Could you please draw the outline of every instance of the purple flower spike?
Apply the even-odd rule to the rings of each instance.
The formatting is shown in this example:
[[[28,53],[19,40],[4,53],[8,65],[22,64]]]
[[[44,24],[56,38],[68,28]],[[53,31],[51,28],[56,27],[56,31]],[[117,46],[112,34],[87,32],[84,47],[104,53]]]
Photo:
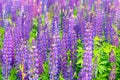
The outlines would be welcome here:
[[[61,46],[62,49],[61,50],[60,62],[61,68],[60,68],[62,72],[62,74],[65,80],[66,78],[67,80],[67,75],[68,75],[66,71],[67,71],[67,60],[68,60],[66,52],[67,52],[66,47],[66,40],[63,36],[61,43],[62,43]]]
[[[114,63],[110,72],[109,79],[110,80],[115,80],[116,76],[116,65]]]
[[[53,27],[54,27],[52,41],[51,47],[52,45],[52,47],[50,55],[50,60],[49,64],[50,68],[49,67],[50,80],[58,80],[59,74],[59,65],[60,67],[59,63],[60,57],[59,58],[60,52],[59,48],[60,50],[60,46],[59,42],[60,44],[60,39],[58,27],[57,22],[57,18],[54,18],[53,25],[54,23]]]
[[[23,80],[24,80],[28,77],[27,74],[29,64],[28,66],[29,56],[29,54],[30,52],[26,44],[27,44],[25,40],[24,42],[22,39],[22,44],[18,46],[21,48],[17,49],[16,56],[16,68],[18,68],[19,69],[21,74],[20,73],[21,77],[19,77]]]
[[[83,61],[84,61],[83,66],[83,68],[80,73],[80,76],[79,76],[81,80],[91,80],[92,78],[92,56],[93,42],[93,31],[92,33],[93,29],[93,25],[92,27],[91,23],[88,22],[85,27],[84,41],[84,47],[85,51]]]
[[[43,69],[42,64],[43,64],[41,59],[43,58],[40,59],[41,55],[40,57],[36,44],[35,40],[33,40],[33,43],[31,51],[29,55],[29,58],[28,65],[29,63],[28,68],[28,76],[29,80],[37,80],[39,76],[39,73],[40,75],[43,71]]]
[[[13,39],[11,28],[8,28],[8,30],[6,30],[4,40],[4,45],[3,49],[2,53],[3,51],[2,62],[2,71],[3,77],[7,80],[9,75],[10,75],[10,71],[13,65],[14,61],[13,62],[14,56],[14,37]]]

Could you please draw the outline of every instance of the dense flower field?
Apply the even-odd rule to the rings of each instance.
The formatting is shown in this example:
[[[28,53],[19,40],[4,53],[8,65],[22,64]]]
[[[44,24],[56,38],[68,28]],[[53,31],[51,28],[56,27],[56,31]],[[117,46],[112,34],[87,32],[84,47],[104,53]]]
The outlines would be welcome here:
[[[120,0],[0,0],[0,80],[120,80]]]

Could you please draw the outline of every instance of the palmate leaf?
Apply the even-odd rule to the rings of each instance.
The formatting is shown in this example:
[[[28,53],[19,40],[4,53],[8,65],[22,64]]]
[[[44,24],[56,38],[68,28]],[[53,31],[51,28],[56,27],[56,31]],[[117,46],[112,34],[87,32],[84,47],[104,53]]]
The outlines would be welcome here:
[[[97,67],[94,72],[96,78],[92,79],[95,80],[107,80],[109,73],[110,69],[111,71],[110,67],[108,59],[109,61],[109,54],[113,48],[114,47],[110,44],[106,42],[105,42],[104,38],[103,41],[101,37],[101,40],[97,35],[94,39],[94,47],[93,54],[94,52],[93,56],[93,60],[92,58],[93,64],[96,64],[97,66]],[[97,63],[95,63],[96,61],[97,58]]]
[[[83,61],[84,60],[80,59],[76,62],[76,65],[80,65],[78,66],[82,67]]]
[[[84,51],[82,47],[78,47],[77,52],[78,53],[80,53],[76,55],[79,57],[80,55],[81,57],[84,52]]]
[[[76,64],[82,66],[83,62],[83,54],[84,52],[82,43],[79,39],[78,41],[77,54],[77,60]]]
[[[106,61],[102,61],[98,64],[103,65],[104,65],[108,63],[107,59]]]
[[[93,78],[93,80],[108,80],[107,77],[108,77],[108,73],[103,73],[105,74],[98,74],[96,78]]]
[[[119,55],[120,51],[120,46],[116,47],[114,47],[115,54],[118,55]]]
[[[84,52],[83,45],[82,41],[79,39],[77,41],[77,48],[76,52],[77,50],[77,55],[76,68],[76,72],[74,73],[75,79],[76,80],[79,76],[78,77],[79,72],[83,65],[83,56]]]
[[[104,53],[107,53],[108,56],[111,51],[113,47],[112,45],[106,42],[103,42],[102,48]]]
[[[107,67],[103,65],[98,65],[98,71],[101,75],[102,74],[107,70]]]
[[[120,56],[116,56],[116,61],[120,63]]]

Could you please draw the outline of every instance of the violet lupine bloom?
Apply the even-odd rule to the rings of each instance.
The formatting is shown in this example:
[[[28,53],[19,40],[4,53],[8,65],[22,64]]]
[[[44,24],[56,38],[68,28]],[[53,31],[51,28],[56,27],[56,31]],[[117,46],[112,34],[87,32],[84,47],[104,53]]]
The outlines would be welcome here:
[[[116,62],[114,50],[112,50],[110,54],[109,61],[112,63],[114,63],[110,72],[109,79],[110,80],[115,80],[116,76],[116,66],[115,62]],[[112,31],[111,32],[113,37],[112,38],[112,45],[118,47],[119,43],[119,40],[118,35],[112,27]]]
[[[18,12],[21,8],[20,4],[21,6],[21,4],[19,0],[18,0],[14,2],[13,10],[11,12],[13,11],[12,16],[13,14],[12,19],[13,23],[14,21],[13,27],[14,25],[14,32],[15,46],[16,46],[21,42],[22,36],[22,27],[21,29],[22,23],[22,12],[20,13],[21,12],[17,13],[17,10]],[[19,43],[18,44],[18,42],[19,42]]]
[[[57,1],[55,0],[48,0],[47,5],[48,9]]]
[[[75,0],[69,0],[69,7],[72,9],[74,9],[75,5],[76,6],[75,2],[77,1]]]
[[[36,2],[38,1],[34,0],[30,1],[32,2],[28,2],[28,4],[30,12],[29,14],[34,18],[35,17],[38,15],[38,10],[40,6],[39,6],[40,5],[40,1],[39,3]],[[37,3],[38,4],[39,4],[38,6]],[[30,3],[31,3],[31,4],[30,5]]]
[[[92,11],[92,7],[94,4],[95,0],[89,0],[88,3],[89,12],[91,9]]]
[[[21,21],[21,17],[19,15],[16,21],[16,25],[14,29],[14,33],[15,45],[19,44],[21,42],[22,36]],[[19,43],[18,44],[18,42],[19,42]]]
[[[0,1],[0,28],[2,25],[2,3]]]
[[[61,45],[62,50],[61,48],[60,62],[61,68],[60,68],[62,72],[63,78],[66,80],[67,80],[67,75],[68,75],[66,71],[67,71],[67,60],[68,60],[67,56],[66,52],[67,54],[66,45],[66,39],[64,38],[64,34],[63,37],[61,41],[62,44]]]
[[[42,62],[46,61],[46,56],[47,56],[46,52],[47,48],[47,38],[46,33],[43,28],[42,23],[41,17],[39,17],[38,22],[38,28],[37,41],[37,47],[39,51],[39,55],[40,54],[42,58]]]
[[[16,63],[17,67],[20,71],[19,72],[21,76],[20,75],[21,80],[28,80],[27,77],[28,79],[27,73],[29,64],[28,66],[29,56],[30,51],[28,50],[28,46],[26,44],[28,43],[26,41],[22,40],[22,44],[21,44],[19,49],[16,53]]]
[[[64,28],[63,26],[63,36],[65,40],[66,46],[65,44],[66,48],[66,52],[67,51],[69,50],[68,41],[68,33],[69,29],[68,31],[69,25],[69,18],[68,17],[64,17],[63,20],[64,23],[63,24]]]
[[[104,20],[103,12],[100,5],[102,4],[100,2],[96,2],[96,7],[94,8],[96,8],[95,12],[96,10],[96,14],[95,21],[96,19],[95,24],[95,29],[96,27],[95,32],[96,30],[95,35],[96,35],[100,37],[101,37],[103,29],[102,31],[103,26],[102,28],[103,24],[103,18]]]
[[[65,9],[67,2],[66,0],[58,0],[58,3],[61,8],[61,9]]]
[[[59,54],[60,56],[59,47],[61,47],[57,44],[60,43],[60,39],[58,27],[57,23],[57,19],[55,16],[53,22],[54,23],[53,27],[54,27],[52,41],[52,45],[51,43],[52,48],[50,54],[50,60],[49,64],[50,68],[49,67],[50,80],[58,80],[59,78],[58,79],[59,75],[59,65],[60,67],[59,62]]]
[[[11,12],[12,22],[14,22],[15,23],[17,19],[17,12],[20,8],[20,0],[16,1],[13,0],[11,8]]]
[[[115,10],[115,14],[114,21],[115,25],[119,28],[117,29],[120,30],[120,1],[119,1],[116,6]]]
[[[47,2],[50,0],[42,0],[42,14],[44,14],[48,11],[47,4]]]
[[[85,51],[83,57],[84,55],[83,60],[84,64],[83,62],[83,68],[81,70],[79,77],[80,77],[79,80],[91,80],[92,78],[92,56],[93,42],[93,25],[92,27],[91,23],[87,22],[89,23],[86,23],[85,29],[84,40],[84,47]]]
[[[71,61],[70,62],[69,66],[67,66],[67,73],[66,71],[67,75],[67,76],[65,80],[73,80],[74,71],[73,70],[73,66],[71,65],[73,65]]]
[[[3,22],[2,26],[5,28],[9,26],[7,26],[9,23],[8,18],[10,14],[11,10],[12,2],[11,1],[7,1],[3,3],[5,4],[2,5],[2,12],[3,18]]]
[[[112,24],[112,17],[109,16],[107,19],[106,25],[105,28],[105,36],[107,41],[111,43],[111,39],[112,35],[111,36]]]
[[[47,39],[46,34],[47,33],[43,32],[43,29],[40,33],[40,37],[38,38],[40,38],[38,44],[39,48],[38,46],[39,52],[41,54],[43,62],[46,61],[47,53],[47,42],[46,44],[47,40],[46,37]]]
[[[29,15],[28,6],[22,6],[21,8],[22,22],[22,27],[21,25],[22,29],[22,37],[24,40],[28,40],[29,39],[29,35],[31,28],[31,18],[29,18],[30,16]]]
[[[43,70],[42,64],[40,59],[41,55],[40,57],[39,54],[36,44],[35,40],[33,40],[32,44],[32,48],[30,54],[29,53],[29,58],[28,65],[29,63],[28,70],[28,76],[29,80],[37,80],[39,76],[39,74],[41,74]],[[39,70],[39,68],[40,68],[40,69]]]
[[[84,15],[84,10],[83,12],[84,9],[79,7],[78,5],[77,7],[78,11],[76,19],[76,23],[74,27],[75,33],[76,31],[77,39],[81,39],[81,41],[84,33],[85,32],[83,32],[85,24]]]
[[[76,34],[74,30],[74,16],[75,15],[71,14],[71,19],[69,19],[69,24],[68,37],[68,44],[70,52],[70,58],[72,62],[71,62],[74,72],[75,70],[75,68],[76,64],[75,66],[76,60],[76,47],[77,41],[76,43],[77,39]]]
[[[2,65],[2,60],[0,57],[0,65],[1,67]],[[3,54],[0,48],[0,56],[1,57],[2,57],[2,53]]]
[[[45,29],[42,35],[42,46],[43,44],[42,50],[41,50],[44,56],[44,61],[48,60],[47,59],[47,43],[48,43],[47,39],[48,33],[47,35],[47,30]]]
[[[113,20],[112,19],[114,15],[113,16],[114,12],[114,9],[110,7],[112,7],[112,2],[111,4],[110,0],[107,0],[109,1],[105,1],[107,2],[103,4],[105,4],[105,8],[104,6],[105,10],[104,13],[105,11],[104,20],[104,24],[105,26],[104,31],[106,39],[108,42],[112,43],[111,40],[112,42],[111,37],[112,39],[112,34],[111,33]],[[107,4],[106,5],[106,3],[107,3]]]
[[[8,80],[8,76],[10,75],[10,71],[13,65],[14,53],[14,37],[13,39],[11,28],[7,28],[5,33],[4,40],[3,50],[2,53],[3,51],[2,62],[2,71],[3,77],[6,79],[4,80]]]
[[[111,71],[110,70],[109,80],[115,80],[116,76],[116,64],[113,64]]]
[[[109,62],[110,61],[111,62],[115,62],[116,60],[115,59],[115,55],[113,49],[110,54]]]

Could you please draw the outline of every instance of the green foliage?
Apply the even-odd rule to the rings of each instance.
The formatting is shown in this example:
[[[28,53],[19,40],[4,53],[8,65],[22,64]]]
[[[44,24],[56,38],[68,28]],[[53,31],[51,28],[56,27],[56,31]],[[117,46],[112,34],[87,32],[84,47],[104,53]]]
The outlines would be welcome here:
[[[77,61],[76,65],[78,65],[78,67],[82,67],[83,62],[82,58],[83,60],[83,56],[84,50],[83,49],[83,45],[80,39],[79,41],[78,39],[77,44]]]
[[[46,24],[45,23],[45,16],[43,15],[41,16],[42,20],[42,25]]]
[[[94,39],[94,44],[93,57],[92,62],[93,60],[93,65],[97,66],[95,68],[94,66],[93,72],[93,76],[96,77],[92,80],[102,80],[100,79],[104,80],[107,80],[111,69],[111,66],[109,60],[109,55],[111,51],[114,47],[110,44],[106,42],[105,41],[103,38],[99,38],[97,35]]]
[[[77,40],[77,55],[76,68],[76,73],[75,71],[74,75],[77,80],[79,72],[82,67],[83,63],[83,52],[84,54],[83,44],[81,40],[79,40],[81,39]]]
[[[60,72],[59,79],[60,80],[65,80],[63,77],[62,72]]]
[[[16,68],[12,68],[10,72],[9,80],[17,80],[17,72]]]
[[[77,15],[77,11],[78,13],[76,6],[74,9],[74,16],[76,19]]]
[[[0,80],[2,80],[2,67],[0,65]]]
[[[38,25],[38,18],[33,18],[33,23],[32,23],[34,27],[37,27]]]
[[[40,76],[39,80],[49,80],[49,63],[47,62],[46,61],[43,65],[43,69],[44,71]]]
[[[61,29],[60,32],[60,39],[62,39],[63,33]]]
[[[2,48],[3,44],[4,34],[5,32],[4,28],[0,27],[0,50]]]
[[[34,18],[33,21],[32,25],[33,23],[33,27],[30,33],[30,37],[28,42],[31,43],[34,37],[35,40],[37,38],[37,34],[38,22],[38,18]]]
[[[114,48],[114,50],[116,57],[115,55],[116,63],[116,79],[119,80],[120,80],[120,44],[119,46]]]
[[[69,64],[71,60],[70,59],[70,50],[66,53],[68,56],[67,55],[68,59],[67,61],[68,63]]]

